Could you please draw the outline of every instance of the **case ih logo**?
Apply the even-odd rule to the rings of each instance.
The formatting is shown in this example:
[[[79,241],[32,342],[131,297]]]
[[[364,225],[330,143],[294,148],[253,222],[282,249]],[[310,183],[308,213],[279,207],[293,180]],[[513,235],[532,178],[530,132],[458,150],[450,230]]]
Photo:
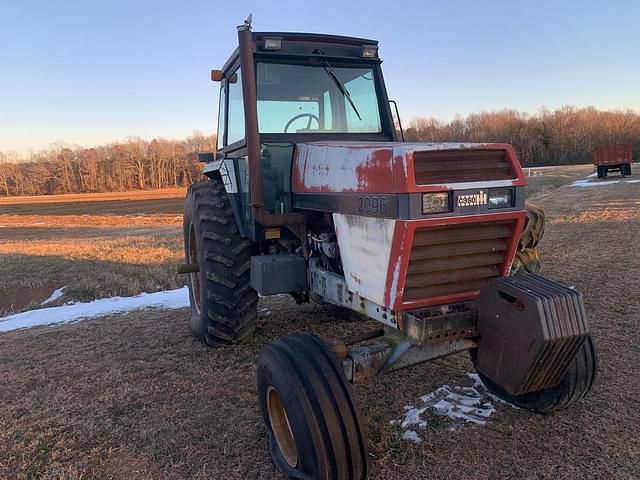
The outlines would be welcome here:
[[[468,194],[459,194],[457,197],[457,207],[468,207],[486,205],[488,202],[488,196],[486,190],[481,190],[476,193]]]

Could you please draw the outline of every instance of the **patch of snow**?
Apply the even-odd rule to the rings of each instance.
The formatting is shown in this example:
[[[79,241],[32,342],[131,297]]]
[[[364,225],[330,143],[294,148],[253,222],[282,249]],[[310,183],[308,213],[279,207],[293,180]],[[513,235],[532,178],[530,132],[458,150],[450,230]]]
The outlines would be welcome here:
[[[600,181],[594,182],[587,178],[572,182],[569,186],[572,187],[589,187],[600,186],[616,184],[621,182],[619,180],[607,181]]]
[[[419,400],[423,403],[417,407],[412,405],[406,406],[404,414],[398,421],[390,421],[392,425],[399,424],[404,431],[401,438],[419,444],[422,440],[416,430],[427,428],[429,420],[427,413],[449,418],[447,429],[454,430],[468,423],[475,425],[485,425],[489,417],[496,411],[492,402],[506,403],[489,393],[477,374],[469,373],[467,375],[473,382],[473,386],[454,386],[444,385],[429,393],[424,395]]]
[[[61,297],[66,286],[64,286],[60,288],[55,290],[54,291],[48,298],[41,303],[41,305],[44,305],[52,302],[56,300]]]
[[[404,428],[408,426],[416,425],[419,427],[423,428],[427,426],[427,422],[421,416],[427,409],[429,407],[417,408],[410,406],[405,406],[405,414],[400,423],[401,427]]]
[[[114,297],[100,299],[85,303],[66,304],[62,306],[39,309],[20,313],[0,318],[0,333],[18,329],[44,325],[66,323],[84,319],[92,318],[144,309],[175,309],[189,306],[188,286],[179,289],[143,294],[131,297]]]
[[[597,176],[597,173],[594,173],[583,179],[577,180],[573,182],[568,186],[573,187],[592,187],[608,185],[620,183],[640,183],[640,179],[630,180],[626,180],[623,178],[619,180],[611,180],[601,181],[603,180],[592,181],[591,179]]]
[[[405,431],[404,431],[401,437],[404,440],[409,441],[413,443],[418,444],[422,443],[422,438],[415,431],[411,430],[407,430]]]

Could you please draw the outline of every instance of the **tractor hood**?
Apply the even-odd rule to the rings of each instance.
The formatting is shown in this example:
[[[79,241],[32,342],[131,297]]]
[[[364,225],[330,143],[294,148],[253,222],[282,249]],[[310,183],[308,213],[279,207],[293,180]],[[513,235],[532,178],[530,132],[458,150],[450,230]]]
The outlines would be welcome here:
[[[390,142],[386,143],[342,142],[309,142],[296,145],[292,169],[292,192],[300,193],[401,193],[495,187],[522,186],[527,184],[512,147],[507,144],[477,143],[410,143]]]

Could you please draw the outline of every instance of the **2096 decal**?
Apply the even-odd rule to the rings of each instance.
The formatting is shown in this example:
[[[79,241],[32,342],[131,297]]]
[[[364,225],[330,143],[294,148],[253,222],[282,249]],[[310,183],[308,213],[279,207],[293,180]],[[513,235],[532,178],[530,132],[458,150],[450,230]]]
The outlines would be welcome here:
[[[364,215],[386,215],[389,211],[389,203],[386,196],[366,195],[357,197],[357,213]]]

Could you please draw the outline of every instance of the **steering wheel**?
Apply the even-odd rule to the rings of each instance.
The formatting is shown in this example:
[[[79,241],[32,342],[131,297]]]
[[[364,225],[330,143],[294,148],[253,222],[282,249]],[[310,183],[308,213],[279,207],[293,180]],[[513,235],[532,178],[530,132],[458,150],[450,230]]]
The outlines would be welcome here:
[[[308,117],[309,117],[309,121],[307,123],[307,127],[305,128],[309,129],[311,125],[312,120],[314,120],[314,119],[318,122],[318,126],[320,126],[320,121],[319,117],[314,114],[310,113],[302,113],[297,115],[296,115],[289,120],[286,124],[284,129],[284,133],[287,133],[288,129],[294,121],[295,121],[301,118]]]

